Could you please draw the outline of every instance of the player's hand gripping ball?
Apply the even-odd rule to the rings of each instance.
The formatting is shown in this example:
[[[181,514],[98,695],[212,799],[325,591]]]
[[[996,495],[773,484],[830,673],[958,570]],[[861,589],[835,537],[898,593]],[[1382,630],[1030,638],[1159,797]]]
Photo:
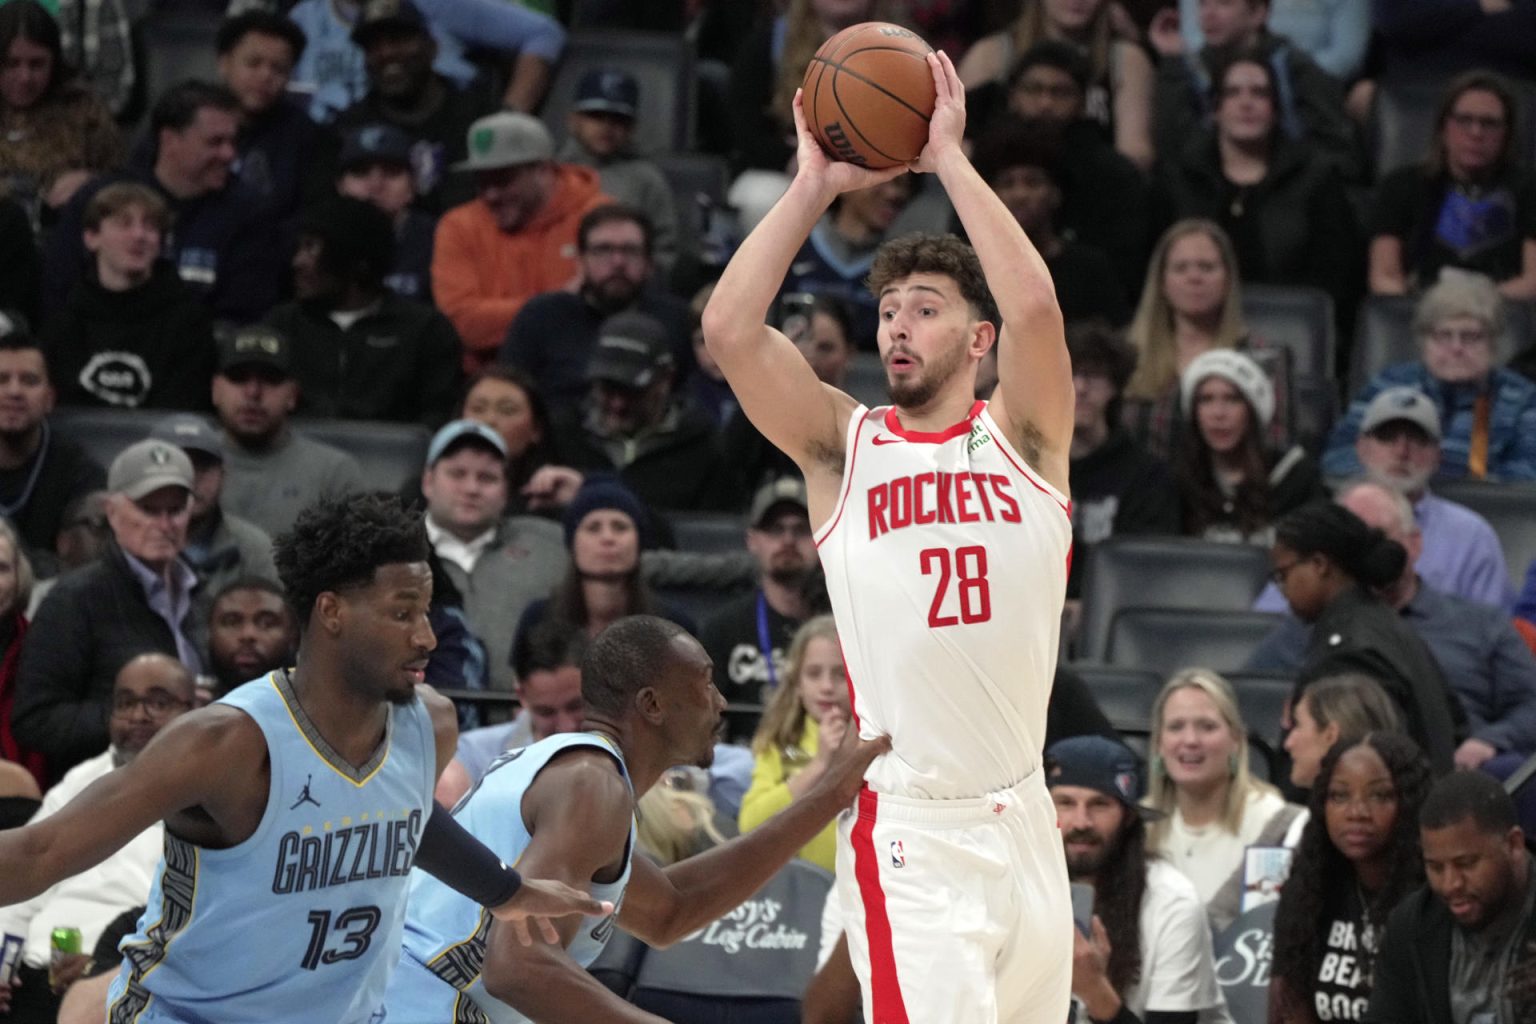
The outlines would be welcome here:
[[[809,128],[830,158],[880,170],[916,160],[926,142],[936,99],[933,74],[924,57],[933,49],[915,33],[898,25],[868,21],[844,29],[825,42],[808,64],[803,83],[803,102]]]

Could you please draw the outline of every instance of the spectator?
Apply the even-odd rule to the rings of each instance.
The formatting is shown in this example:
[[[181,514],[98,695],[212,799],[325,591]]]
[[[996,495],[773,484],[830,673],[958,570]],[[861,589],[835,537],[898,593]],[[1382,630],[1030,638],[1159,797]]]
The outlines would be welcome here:
[[[477,373],[468,383],[462,408],[463,418],[486,424],[501,437],[508,453],[507,466],[508,511],[516,516],[531,511],[546,512],[550,495],[536,477],[549,461],[550,418],[547,405],[527,374],[517,368],[492,363]],[[555,495],[554,505],[563,506],[569,499],[569,495]],[[579,474],[568,471],[566,475],[575,477],[574,486],[580,486]]]
[[[1435,405],[1443,432],[1437,479],[1536,480],[1536,383],[1492,363],[1495,341],[1505,330],[1504,303],[1491,284],[1484,278],[1462,275],[1441,281],[1423,294],[1415,309],[1413,329],[1420,342],[1420,360],[1389,366],[1376,374],[1354,398],[1347,412],[1332,428],[1322,466],[1331,477],[1359,472],[1355,446],[1366,409],[1379,392],[1397,386],[1413,387],[1427,395]]]
[[[1225,1009],[1215,973],[1210,929],[1194,885],[1170,863],[1148,854],[1145,817],[1157,813],[1138,807],[1143,775],[1137,757],[1121,743],[1098,736],[1080,736],[1059,741],[1046,749],[1047,780],[1058,816],[1070,879],[1094,887],[1094,911],[1089,934],[1073,929],[1074,955],[1071,987],[1079,1015],[1098,1022],[1131,1019],[1147,1020],[1221,1020]]]
[[[1159,185],[1167,219],[1202,217],[1217,222],[1232,239],[1241,276],[1247,282],[1320,288],[1332,294],[1337,309],[1353,309],[1360,293],[1361,241],[1354,213],[1335,163],[1286,137],[1280,126],[1276,72],[1259,52],[1241,52],[1217,68],[1211,83],[1212,126],[1194,134],[1160,162]]]
[[[197,574],[205,594],[220,593],[228,584],[243,577],[255,576],[277,581],[277,571],[272,556],[272,538],[258,526],[221,508],[220,498],[225,477],[224,446],[221,434],[198,414],[177,414],[158,422],[149,437],[179,446],[192,462],[194,473],[191,512],[186,544],[180,555]]]
[[[1095,323],[1075,327],[1066,334],[1076,397],[1069,469],[1074,556],[1066,589],[1070,608],[1081,608],[1082,572],[1092,546],[1114,536],[1177,533],[1181,524],[1177,492],[1166,464],[1146,451],[1122,426],[1122,394],[1136,364],[1136,355],[1119,334]]]
[[[254,321],[277,301],[282,277],[281,252],[273,220],[258,197],[232,176],[241,106],[237,97],[223,86],[187,80],[168,89],[153,105],[149,127],[154,143],[149,165],[97,180],[82,188],[62,211],[43,255],[44,310],[48,315],[57,311],[88,267],[83,242],[83,214],[96,190],[120,180],[131,180],[159,191],[169,206],[176,229],[163,255],[175,265],[182,281],[206,302],[214,316],[240,322]]]
[[[0,197],[0,265],[7,268],[6,273],[0,276],[0,311],[8,311],[26,318],[35,318],[38,311],[40,283],[40,261],[33,235],[33,229],[26,211],[19,203],[8,197]],[[8,324],[11,317],[1,312]]]
[[[758,565],[759,581],[754,592],[726,602],[704,623],[698,638],[713,661],[715,685],[729,702],[766,705],[786,674],[786,653],[802,624],[810,617],[804,585],[818,563],[810,522],[805,484],[798,476],[778,478],[756,490],[747,517],[746,546]]]
[[[239,100],[242,114],[237,139],[236,178],[265,204],[273,216],[284,220],[297,214],[306,199],[314,194],[318,177],[314,171],[321,153],[322,133],[300,104],[286,93],[294,67],[306,47],[306,38],[297,25],[285,16],[255,10],[227,20],[220,28],[216,40],[220,78]]]
[[[220,339],[218,370],[213,379],[212,399],[225,440],[224,505],[274,537],[288,530],[300,511],[314,502],[364,490],[363,472],[353,456],[309,438],[291,428],[289,420],[300,395],[291,367],[291,344],[286,334],[268,327],[254,326],[233,331]]]
[[[695,404],[706,411],[718,427],[724,427],[739,409],[732,388],[708,349],[702,331],[702,313],[714,288],[714,282],[708,282],[696,293],[689,304],[691,351],[697,372],[690,374],[687,381],[688,397]],[[847,335],[847,318],[844,312],[842,322],[843,331],[836,338],[836,348],[828,347],[825,351],[825,358],[836,360],[840,355],[845,366],[852,353],[852,344]],[[808,329],[803,332],[802,338],[807,345],[812,345]]]
[[[1128,300],[1133,300],[1145,268],[1150,237],[1151,207],[1147,181],[1138,167],[1113,148],[1097,122],[1087,115],[1086,99],[1091,71],[1087,58],[1073,45],[1046,39],[1022,53],[1009,76],[1008,109],[1031,124],[1058,136],[1058,166],[1061,170],[1062,206],[1056,221],[1064,237],[1105,250]]]
[[[1299,444],[1280,452],[1269,447],[1265,439],[1274,414],[1274,388],[1266,375],[1253,361],[1239,352],[1216,349],[1197,356],[1181,375],[1181,404],[1187,417],[1185,439],[1176,457],[1175,470],[1183,503],[1184,533],[1212,541],[1269,545],[1275,521],[1295,508],[1325,495],[1316,463]]]
[[[534,628],[545,621],[581,630],[589,639],[620,618],[641,614],[658,614],[693,632],[691,617],[657,598],[643,582],[640,571],[640,550],[645,547],[650,535],[649,517],[633,492],[611,479],[595,478],[586,482],[564,512],[564,536],[571,555],[570,567],[549,598],[536,601],[525,608],[517,624],[511,653],[513,668],[522,662]]]
[[[1531,990],[1533,905],[1532,859],[1512,801],[1499,783],[1479,773],[1456,773],[1434,783],[1417,816],[1426,885],[1408,894],[1391,914],[1380,939],[1370,1006],[1361,1019],[1371,1024],[1452,1024],[1457,1021],[1528,1020],[1536,1001]]]
[[[1095,317],[1122,328],[1130,316],[1124,289],[1106,252],[1094,245],[1062,237],[1055,224],[1063,201],[1062,180],[1072,172],[1060,163],[1060,155],[1048,129],[1009,117],[997,120],[977,141],[974,159],[979,172],[1005,204],[1045,260],[1056,286],[1058,303],[1068,324]]]
[[[94,267],[76,282],[64,305],[46,326],[42,340],[65,404],[176,409],[205,407],[215,359],[210,311],[161,256],[163,241],[171,231],[171,215],[159,192],[145,185],[125,181],[107,185],[92,196],[83,213],[83,240]]]
[[[510,661],[513,631],[525,608],[552,590],[568,568],[558,525],[527,515],[508,518],[507,447],[499,434],[486,424],[462,418],[441,427],[430,443],[420,485],[426,500],[426,529],[430,543],[462,598],[467,626],[485,645],[492,689],[510,690],[515,678]]]
[[[1151,713],[1152,757],[1147,805],[1167,816],[1148,825],[1147,849],[1181,871],[1195,887],[1215,933],[1221,933],[1241,911],[1247,846],[1279,846],[1300,809],[1286,803],[1274,786],[1251,775],[1248,726],[1242,718],[1231,683],[1217,673],[1204,669],[1187,669],[1172,676],[1159,693]]]
[[[877,248],[890,237],[890,228],[912,198],[916,185],[914,175],[904,174],[880,184],[839,194],[813,228],[792,262],[780,293],[830,294],[842,300],[851,309],[855,347],[872,352],[877,350],[875,337],[878,326],[878,301],[866,284]]]
[[[24,1021],[56,1020],[62,995],[86,969],[90,958],[87,954],[61,954],[52,948],[50,937],[56,926],[79,928],[84,949],[92,949],[107,926],[124,911],[139,905],[150,890],[164,847],[164,828],[157,820],[95,867],[60,882],[30,900],[0,910],[0,932],[26,937],[7,1020]],[[113,682],[108,726],[110,746],[74,767],[47,794],[33,822],[56,812],[88,786],[128,763],[164,728],[194,706],[194,677],[175,659],[162,654],[143,654],[125,663]]]
[[[743,833],[756,828],[808,790],[825,772],[849,725],[849,692],[835,623],[829,614],[806,621],[796,632],[786,658],[783,681],[773,690],[751,744],[755,758],[751,785],[741,804],[739,824]],[[832,823],[802,848],[797,855],[829,871],[836,871],[836,824]]]
[[[1305,0],[1270,0],[1267,22],[1269,30],[1286,39],[1313,59],[1321,69],[1346,86],[1358,77],[1365,63],[1372,25],[1371,0],[1337,0],[1322,5]],[[1199,52],[1205,43],[1201,25],[1201,5],[1199,0],[1180,0],[1178,25],[1189,52]]]
[[[1429,766],[1412,740],[1394,734],[1372,733],[1353,743],[1337,743],[1323,761],[1310,797],[1310,816],[1276,908],[1269,1020],[1282,1024],[1308,1024],[1320,1020],[1362,1020],[1372,993],[1372,970],[1389,913],[1424,879],[1417,815],[1432,782]]]
[[[1177,10],[1165,9],[1149,26],[1148,38],[1158,58],[1153,104],[1153,137],[1157,152],[1165,157],[1178,152],[1188,137],[1211,121],[1213,92],[1211,87],[1218,65],[1225,56],[1238,51],[1254,51],[1274,70],[1279,128],[1289,141],[1303,144],[1336,165],[1348,179],[1357,176],[1360,162],[1353,125],[1346,114],[1342,86],[1297,45],[1266,28],[1270,0],[1217,0],[1200,6],[1200,24],[1205,44],[1199,51],[1187,51],[1179,30]]]
[[[686,368],[693,362],[689,346],[689,313],[682,300],[649,286],[654,270],[652,225],[646,212],[633,208],[608,203],[592,209],[581,218],[576,233],[579,284],[573,290],[556,287],[530,298],[512,320],[498,358],[528,372],[545,399],[556,406],[578,403],[588,392],[586,370],[604,320],[621,313],[638,311],[662,323],[677,367]]]
[[[51,578],[39,580],[33,588],[33,596],[28,612],[33,614],[44,596],[60,576],[96,560],[106,551],[113,537],[105,513],[108,494],[105,490],[95,490],[84,494],[70,501],[65,507],[60,527],[55,540],[58,574]]]
[[[1013,23],[1004,30],[982,38],[966,51],[957,70],[968,91],[992,82],[1002,82],[1017,57],[1044,40],[1068,43],[1083,52],[1090,62],[1090,79],[1085,99],[1089,116],[1114,139],[1116,149],[1141,169],[1150,169],[1154,156],[1152,129],[1153,67],[1144,48],[1118,35],[1111,4],[1105,0],[1073,3],[1062,0],[1027,0]]]
[[[1340,743],[1350,746],[1372,733],[1402,734],[1402,717],[1396,705],[1376,680],[1361,673],[1347,672],[1318,679],[1309,684],[1291,708],[1291,723],[1284,740],[1284,749],[1290,757],[1289,782],[1300,790],[1309,790],[1316,779],[1323,759],[1331,748]]]
[[[394,260],[394,229],[387,215],[368,202],[339,196],[307,212],[301,224],[298,250],[293,259],[294,300],[272,310],[265,322],[290,338],[293,376],[299,387],[300,410],[308,416],[417,422],[434,428],[450,416],[460,388],[460,344],[453,326],[433,308],[395,295],[383,285]]]
[[[86,181],[97,174],[116,169],[122,158],[122,139],[107,107],[86,82],[78,79],[64,57],[59,24],[45,6],[35,0],[12,0],[0,7],[0,56],[6,71],[0,82],[0,123],[6,143],[0,150],[0,187],[12,198],[27,206],[35,223],[43,206],[52,211],[62,208]]]
[[[13,724],[19,742],[46,755],[55,778],[107,745],[113,681],[124,663],[148,650],[175,657],[191,671],[200,670],[205,625],[194,605],[195,573],[180,559],[190,518],[194,473],[190,460],[179,448],[157,440],[143,440],[122,451],[109,468],[106,513],[115,540],[101,559],[61,579],[38,610],[20,654]]]
[[[1436,772],[1450,771],[1466,713],[1427,645],[1376,592],[1399,579],[1408,556],[1402,546],[1377,529],[1368,528],[1354,513],[1329,502],[1317,502],[1292,512],[1278,524],[1272,553],[1273,577],[1297,618],[1314,626],[1298,676],[1292,703],[1312,680],[1346,671],[1360,671],[1379,680],[1403,711],[1407,732],[1426,752]]]
[[[260,679],[270,672],[293,666],[298,641],[297,620],[287,603],[281,587],[266,577],[248,576],[231,581],[215,594],[210,615],[208,664],[218,686],[217,696],[221,697],[243,683]]]
[[[1230,240],[1221,228],[1211,221],[1192,219],[1177,222],[1163,233],[1147,266],[1140,302],[1126,334],[1139,356],[1135,370],[1124,389],[1122,422],[1155,456],[1172,458],[1184,433],[1177,406],[1180,400],[1180,376],[1197,356],[1214,349],[1240,349],[1251,355],[1266,347],[1250,337],[1243,321],[1238,271]],[[1277,425],[1270,430],[1274,441],[1286,441],[1287,381],[1272,380],[1277,394]]]
[[[681,401],[675,393],[676,363],[670,340],[659,322],[643,313],[622,313],[605,322],[588,365],[589,395],[584,404],[554,414],[554,462],[584,471],[615,471],[645,504],[664,509],[700,510],[726,507],[731,499],[713,425],[705,412]]]
[[[628,72],[615,68],[594,68],[584,74],[577,87],[574,105],[567,119],[567,137],[555,156],[561,163],[591,167],[598,171],[602,191],[624,205],[647,213],[654,231],[654,258],[663,272],[669,271],[678,257],[678,213],[672,187],[657,163],[634,152],[633,137],[640,103],[638,82]]]
[[[574,255],[579,226],[586,213],[610,200],[601,193],[595,170],[555,163],[553,141],[541,122],[529,115],[505,111],[476,120],[469,130],[469,158],[452,169],[475,174],[477,198],[447,211],[438,225],[432,267],[432,289],[440,307],[454,323],[464,341],[464,367],[471,373],[490,360],[514,318],[535,294],[573,286],[579,267]]]
[[[411,0],[364,3],[350,38],[362,50],[367,78],[367,93],[337,116],[334,129],[343,136],[371,123],[385,123],[410,137],[409,165],[413,172],[417,204],[435,214],[473,198],[473,189],[463,176],[449,176],[450,166],[466,158],[465,139],[471,123],[495,107],[494,99],[478,85],[462,88],[432,68],[437,48],[425,19]]]
[[[56,399],[46,359],[37,341],[0,312],[0,514],[14,524],[23,545],[36,564],[40,576],[51,575],[55,567],[55,542],[67,523],[67,507],[105,483],[105,473],[74,440],[56,435],[49,419]]]
[[[1520,164],[1515,145],[1518,104],[1508,84],[1488,72],[1472,72],[1451,82],[1436,114],[1434,142],[1424,163],[1391,170],[1380,183],[1370,227],[1369,282],[1371,294],[1398,295],[1429,289],[1450,269],[1472,271],[1492,278],[1504,298],[1518,300],[1536,298],[1536,175]]]
[[[338,158],[337,191],[344,196],[369,201],[389,216],[395,231],[395,258],[384,284],[399,297],[432,304],[430,272],[437,218],[413,205],[417,197],[411,163],[411,140],[405,133],[388,124],[374,122],[357,127],[345,136]]]
[[[34,581],[32,569],[15,531],[7,520],[0,519],[0,646],[0,715],[0,762],[13,762],[29,772],[40,787],[46,787],[48,780],[46,760],[39,754],[23,748],[13,735],[12,726],[16,693],[16,672],[18,657],[28,626],[27,610]]]

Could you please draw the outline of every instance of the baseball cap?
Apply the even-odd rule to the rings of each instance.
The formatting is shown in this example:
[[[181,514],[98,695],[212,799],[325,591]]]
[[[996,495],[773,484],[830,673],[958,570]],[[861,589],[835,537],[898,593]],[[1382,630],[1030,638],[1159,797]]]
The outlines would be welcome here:
[[[351,35],[352,41],[360,46],[366,46],[368,38],[382,28],[391,27],[419,31],[425,34],[428,30],[425,18],[411,0],[366,0],[354,25]]]
[[[640,313],[621,313],[607,319],[601,327],[597,344],[588,362],[587,379],[607,381],[625,387],[638,389],[649,386],[655,379],[658,371],[673,366],[673,356],[665,328],[653,317]]]
[[[274,328],[263,325],[249,325],[220,336],[218,344],[219,355],[218,369],[221,373],[240,366],[262,366],[273,370],[290,377],[290,346],[286,335]]]
[[[450,448],[461,442],[478,443],[494,450],[504,461],[509,455],[504,439],[491,427],[479,421],[467,419],[459,419],[450,422],[438,430],[429,443],[426,462],[429,468],[446,455]]]
[[[523,164],[553,160],[554,144],[548,131],[538,118],[520,112],[502,111],[481,118],[472,123],[467,133],[468,158],[453,165],[451,170],[462,171],[493,170]]]
[[[606,112],[634,118],[638,109],[638,84],[633,76],[621,70],[608,68],[598,68],[589,71],[579,80],[573,109],[579,112]]]
[[[772,511],[781,504],[791,504],[808,513],[808,503],[806,486],[801,478],[794,476],[782,476],[760,487],[755,494],[749,507],[748,524],[755,528],[761,528]]]
[[[1359,430],[1360,434],[1367,434],[1388,423],[1395,421],[1407,421],[1418,426],[1437,442],[1442,438],[1440,416],[1432,400],[1422,392],[1412,387],[1399,386],[1386,389],[1377,394],[1367,406],[1362,418]]]
[[[150,438],[170,443],[184,450],[195,450],[222,461],[225,455],[222,435],[203,418],[194,414],[184,413],[173,415],[159,421],[151,431]]]
[[[1149,821],[1165,817],[1161,813],[1138,803],[1144,792],[1144,778],[1140,760],[1130,748],[1119,742],[1100,735],[1083,735],[1060,740],[1045,752],[1048,786],[1066,785],[1092,789],[1119,800],[1124,806],[1136,810]]]
[[[370,123],[357,128],[346,134],[338,159],[338,165],[343,172],[362,165],[381,164],[401,165],[410,168],[412,141],[407,134],[392,125],[381,123]]]
[[[193,466],[188,456],[178,445],[152,438],[136,443],[123,450],[112,462],[108,475],[108,490],[113,493],[121,493],[134,501],[162,488],[173,486],[191,491],[194,478]]]

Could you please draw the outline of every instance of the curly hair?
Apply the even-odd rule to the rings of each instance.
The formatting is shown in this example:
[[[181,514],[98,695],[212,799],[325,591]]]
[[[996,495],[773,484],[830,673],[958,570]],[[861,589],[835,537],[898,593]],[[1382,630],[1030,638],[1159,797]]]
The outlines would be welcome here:
[[[397,495],[381,492],[318,501],[301,512],[290,530],[274,540],[274,562],[302,630],[306,629],[316,601],[321,593],[369,585],[380,566],[428,561],[431,552],[422,515],[411,512]]]
[[[1095,875],[1095,913],[1101,920],[1113,946],[1107,967],[1108,979],[1116,992],[1123,996],[1140,982],[1142,965],[1140,923],[1141,905],[1146,889],[1148,855],[1146,826],[1141,816],[1135,809],[1126,808],[1117,851]]]
[[[1316,1022],[1311,996],[1325,952],[1325,933],[1332,909],[1343,902],[1357,879],[1352,865],[1332,842],[1327,829],[1326,810],[1333,775],[1343,754],[1360,746],[1370,746],[1387,766],[1397,794],[1397,811],[1387,847],[1390,866],[1386,883],[1364,909],[1366,924],[1381,933],[1391,909],[1406,895],[1424,882],[1418,813],[1430,789],[1432,777],[1428,761],[1413,740],[1393,733],[1370,733],[1358,740],[1341,740],[1333,746],[1323,760],[1310,796],[1310,817],[1296,851],[1290,875],[1282,889],[1274,926],[1273,976],[1287,1005],[1279,1007],[1272,991],[1270,1020]]]
[[[929,273],[947,276],[954,280],[962,296],[969,305],[974,319],[999,325],[1000,318],[978,258],[971,246],[952,235],[913,233],[883,243],[877,250],[866,285],[876,298],[893,282],[917,273]]]

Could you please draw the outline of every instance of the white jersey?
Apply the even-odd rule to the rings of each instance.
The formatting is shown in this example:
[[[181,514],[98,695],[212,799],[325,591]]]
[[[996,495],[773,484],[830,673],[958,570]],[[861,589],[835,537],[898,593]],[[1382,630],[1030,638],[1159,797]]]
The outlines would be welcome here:
[[[893,408],[856,409],[848,429],[844,479],[836,508],[815,536],[838,628],[861,736],[890,735],[892,753],[875,761],[865,779],[877,793],[943,799],[970,798],[1008,789],[1040,767],[1047,705],[1056,664],[1071,545],[1069,500],[1027,466],[978,400],[965,420],[940,433],[904,431]]]

